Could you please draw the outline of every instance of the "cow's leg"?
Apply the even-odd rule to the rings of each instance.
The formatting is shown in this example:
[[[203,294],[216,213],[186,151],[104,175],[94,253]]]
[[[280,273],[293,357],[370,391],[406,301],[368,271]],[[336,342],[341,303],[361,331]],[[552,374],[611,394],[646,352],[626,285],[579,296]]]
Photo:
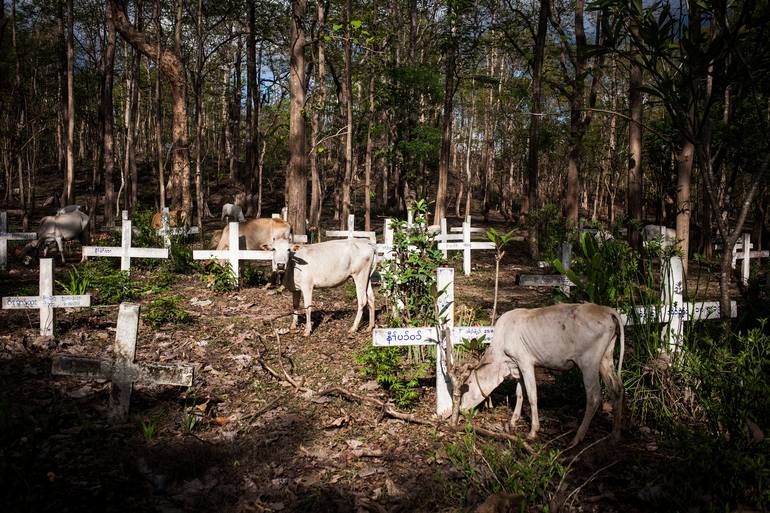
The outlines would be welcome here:
[[[523,396],[521,384],[521,380],[517,380],[516,389],[516,401],[513,413],[509,423],[510,431],[512,432],[521,416],[521,412],[523,400]]]
[[[588,366],[591,368],[580,368],[583,375],[583,380],[586,392],[586,408],[584,417],[573,440],[568,447],[572,447],[578,444],[584,437],[590,423],[599,405],[601,398],[601,389],[599,379],[599,373],[595,366]]]
[[[369,332],[373,331],[375,323],[375,309],[374,294],[370,278],[367,285],[367,300],[369,312],[369,321],[368,330]]]
[[[531,411],[531,429],[526,438],[533,439],[536,437],[539,430],[539,420],[537,402],[537,395],[535,373],[534,365],[519,365],[522,380],[524,383]]]
[[[600,370],[601,376],[607,387],[613,404],[613,426],[612,437],[617,442],[620,438],[624,390],[620,380],[613,365],[612,352],[614,348],[614,344],[612,344],[608,352],[602,360]]]
[[[58,237],[55,237],[56,242],[60,255],[61,260],[63,264],[66,263],[63,246],[63,241],[62,237],[56,236]]]
[[[303,287],[302,293],[303,299],[304,304],[306,312],[306,324],[304,332],[304,336],[309,336],[311,332],[312,324],[311,318],[312,300],[312,295],[313,291],[312,287]]]
[[[363,314],[364,307],[367,303],[367,286],[368,276],[364,273],[360,273],[353,277],[356,289],[357,303],[357,312],[352,326],[349,331],[349,333],[354,333],[357,329]]]
[[[290,328],[292,330],[296,330],[298,322],[298,311],[300,303],[300,297],[301,293],[298,289],[292,292],[293,309],[292,314],[292,322]]]

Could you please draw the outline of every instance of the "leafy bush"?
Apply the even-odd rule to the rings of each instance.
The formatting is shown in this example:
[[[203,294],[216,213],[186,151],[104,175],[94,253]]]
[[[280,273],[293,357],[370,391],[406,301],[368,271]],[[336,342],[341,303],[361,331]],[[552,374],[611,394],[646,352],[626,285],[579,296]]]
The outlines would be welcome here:
[[[138,295],[140,290],[131,279],[128,272],[118,270],[113,268],[108,261],[113,259],[97,259],[87,261],[79,266],[81,275],[90,282],[92,290],[96,292],[96,302],[99,304],[116,304],[135,299]]]
[[[204,265],[204,274],[201,278],[208,288],[218,292],[230,292],[238,289],[238,280],[235,276],[231,267],[228,262],[221,264],[215,260],[209,260]]]
[[[523,497],[528,508],[538,506],[541,511],[549,511],[549,504],[561,480],[567,471],[558,458],[560,454],[557,450],[546,451],[536,448],[534,454],[529,454],[521,443],[515,445],[508,443],[502,448],[497,445],[480,441],[473,432],[467,429],[460,442],[451,444],[446,447],[446,452],[452,465],[466,477],[457,491],[464,499],[468,489],[473,488],[482,496],[488,496],[502,491]]]
[[[143,308],[143,313],[144,321],[156,328],[166,324],[180,324],[188,322],[191,319],[190,314],[178,307],[180,299],[174,296],[163,296],[154,300]]]
[[[157,269],[145,280],[142,289],[143,293],[147,291],[157,293],[166,291],[170,289],[178,279],[166,266],[162,266]]]
[[[172,238],[169,250],[169,258],[165,263],[164,267],[173,273],[186,275],[196,270],[197,264],[193,259],[193,253],[190,247],[181,242],[178,238]]]
[[[357,363],[362,366],[362,372],[366,375],[375,378],[378,384],[388,391],[394,403],[401,408],[412,408],[419,398],[419,379],[425,375],[426,366],[408,367],[403,364],[405,348],[397,347],[378,347],[368,346],[365,350],[357,354],[355,358]]]
[[[264,270],[251,266],[244,266],[242,270],[243,282],[244,286],[258,287],[269,283],[269,275]]]
[[[81,275],[76,267],[69,271],[68,275],[69,279],[67,283],[56,280],[56,283],[62,290],[64,294],[71,295],[85,295],[91,284],[89,277],[85,274]]]
[[[391,306],[389,324],[393,326],[422,326],[435,325],[436,321],[435,302],[436,268],[444,263],[443,253],[435,247],[433,234],[428,232],[426,218],[428,204],[424,199],[415,203],[412,210],[414,221],[410,228],[406,222],[396,220],[392,223],[393,235],[393,259],[385,260],[381,265],[382,284],[381,290]]]

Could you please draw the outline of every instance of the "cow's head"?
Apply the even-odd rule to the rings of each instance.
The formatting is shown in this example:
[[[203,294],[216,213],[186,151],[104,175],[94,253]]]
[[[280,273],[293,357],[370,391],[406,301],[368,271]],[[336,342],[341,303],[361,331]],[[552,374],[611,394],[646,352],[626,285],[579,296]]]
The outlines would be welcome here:
[[[273,270],[281,271],[285,270],[293,252],[299,249],[300,245],[291,243],[288,239],[274,239],[271,244],[269,243],[263,244],[261,248],[267,251],[273,250]]]

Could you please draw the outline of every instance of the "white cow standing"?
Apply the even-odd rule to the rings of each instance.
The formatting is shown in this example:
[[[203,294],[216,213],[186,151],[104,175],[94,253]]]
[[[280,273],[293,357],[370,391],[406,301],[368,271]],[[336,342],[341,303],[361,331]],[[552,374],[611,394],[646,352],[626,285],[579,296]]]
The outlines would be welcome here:
[[[623,388],[619,377],[624,353],[624,333],[621,318],[614,309],[589,303],[579,304],[562,304],[533,309],[518,309],[507,312],[496,322],[493,339],[477,369],[473,371],[464,385],[467,389],[461,399],[461,410],[466,410],[480,404],[508,375],[517,380],[516,403],[510,423],[512,428],[521,416],[522,399],[521,380],[525,385],[531,410],[531,429],[527,438],[534,438],[539,430],[535,366],[558,370],[567,370],[577,365],[581,370],[586,391],[586,408],[584,418],[570,446],[574,446],[582,440],[601,400],[600,376],[607,386],[613,402],[613,437],[618,440],[620,435]],[[620,357],[617,374],[612,364],[616,337],[616,327],[620,334]]]
[[[52,242],[56,243],[62,262],[65,262],[63,246],[63,241],[78,239],[82,246],[88,244],[89,238],[89,216],[80,210],[76,209],[52,216],[46,216],[42,218],[37,233],[37,240],[26,245],[22,252],[25,261],[28,265],[30,259],[29,252],[35,249],[47,256],[48,247]]]
[[[287,239],[274,240],[275,262],[278,268],[285,267],[284,285],[293,293],[293,311],[292,330],[297,327],[299,302],[301,293],[306,313],[305,336],[309,336],[312,328],[311,315],[313,288],[334,288],[346,282],[349,277],[353,279],[356,287],[357,303],[357,313],[349,334],[356,331],[362,318],[364,306],[369,305],[369,331],[373,330],[375,317],[374,295],[371,283],[371,275],[374,270],[376,255],[376,245],[366,240],[356,239],[333,240],[310,245],[291,245]]]
[[[226,203],[222,208],[221,219],[228,223],[232,221],[245,222],[245,218],[242,211],[241,206],[230,203]]]

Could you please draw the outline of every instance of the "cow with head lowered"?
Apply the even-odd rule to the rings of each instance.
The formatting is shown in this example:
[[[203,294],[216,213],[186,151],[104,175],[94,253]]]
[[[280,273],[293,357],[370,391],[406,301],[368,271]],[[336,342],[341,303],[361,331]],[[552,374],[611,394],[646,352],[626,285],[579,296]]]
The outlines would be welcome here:
[[[278,269],[285,268],[284,284],[293,294],[293,312],[292,329],[296,328],[298,320],[298,311],[301,293],[306,313],[305,336],[309,336],[312,328],[311,317],[313,290],[317,288],[330,288],[339,286],[346,282],[348,278],[352,278],[356,287],[357,305],[357,313],[349,333],[353,333],[357,330],[363,314],[364,307],[368,305],[369,315],[369,332],[374,328],[375,315],[374,296],[371,281],[371,275],[374,270],[376,255],[376,246],[367,240],[357,239],[332,240],[310,245],[291,244],[287,239],[280,239],[267,249],[274,249],[274,264]]]
[[[283,239],[289,241],[291,237],[291,226],[285,221],[281,219],[265,218],[258,218],[239,223],[239,231],[240,249],[255,250],[265,250],[271,248],[273,240],[279,240]],[[215,232],[211,240],[210,247],[219,251],[225,250],[229,249],[229,222],[223,230]]]
[[[618,439],[620,435],[623,388],[620,378],[624,348],[623,322],[615,309],[590,303],[577,304],[562,304],[533,309],[516,309],[505,313],[496,322],[492,341],[478,366],[464,383],[460,409],[467,410],[481,403],[508,375],[516,379],[516,402],[510,423],[512,428],[520,417],[523,399],[521,385],[523,380],[531,410],[531,427],[528,437],[535,438],[539,428],[535,366],[558,370],[567,370],[576,366],[581,370],[586,393],[586,412],[571,445],[575,445],[583,439],[601,400],[600,375],[613,401],[613,438]],[[617,373],[613,365],[613,353],[618,336],[615,330],[619,331],[620,352]]]
[[[39,255],[42,251],[43,256],[47,256],[48,248],[51,243],[55,243],[58,249],[61,260],[65,262],[63,241],[77,240],[83,245],[87,245],[90,237],[89,222],[89,216],[81,210],[77,209],[61,213],[54,216],[47,216],[42,218],[37,233],[37,240],[31,242],[24,247],[21,253],[27,265],[31,260],[30,252],[36,249]]]

